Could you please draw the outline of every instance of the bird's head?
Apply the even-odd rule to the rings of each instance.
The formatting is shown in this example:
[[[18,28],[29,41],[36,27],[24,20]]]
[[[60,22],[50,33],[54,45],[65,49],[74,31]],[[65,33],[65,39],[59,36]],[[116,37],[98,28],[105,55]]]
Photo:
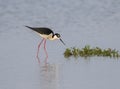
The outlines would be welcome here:
[[[59,39],[65,46],[65,44],[61,38],[60,34],[56,33],[54,35],[54,39]]]
[[[54,34],[54,38],[59,39],[60,39],[61,35],[60,37],[60,34],[56,33]]]

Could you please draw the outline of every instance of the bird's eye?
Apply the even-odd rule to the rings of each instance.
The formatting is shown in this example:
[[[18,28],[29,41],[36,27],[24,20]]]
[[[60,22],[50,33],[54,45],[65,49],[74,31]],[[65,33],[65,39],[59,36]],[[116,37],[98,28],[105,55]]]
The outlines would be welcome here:
[[[60,34],[59,34],[56,36],[60,38]]]

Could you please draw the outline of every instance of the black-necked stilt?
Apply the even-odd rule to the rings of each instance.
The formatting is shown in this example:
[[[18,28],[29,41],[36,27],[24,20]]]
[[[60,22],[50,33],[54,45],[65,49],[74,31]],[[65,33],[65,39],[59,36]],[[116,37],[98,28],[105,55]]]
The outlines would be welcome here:
[[[37,54],[37,58],[39,58],[38,55],[40,46],[43,42],[44,40],[44,49],[46,54],[46,58],[48,58],[48,55],[46,49],[46,39],[53,40],[60,39],[61,42],[65,45],[65,44],[60,37],[60,34],[56,33],[54,35],[54,33],[50,28],[42,27],[40,28],[36,27],[32,27],[26,26],[26,27],[31,29],[36,32],[43,38],[41,42],[39,43],[38,48]]]

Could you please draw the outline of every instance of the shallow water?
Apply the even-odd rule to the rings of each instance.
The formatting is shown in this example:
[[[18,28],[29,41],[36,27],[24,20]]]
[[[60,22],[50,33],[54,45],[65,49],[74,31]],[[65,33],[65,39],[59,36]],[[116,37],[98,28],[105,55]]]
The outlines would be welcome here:
[[[49,1],[51,0],[35,0],[37,1],[31,0],[0,0],[0,60],[0,89],[72,89],[76,89],[80,88],[85,89],[120,89],[119,81],[120,83],[120,76],[119,78],[120,72],[119,68],[120,66],[120,59],[114,59],[99,57],[92,57],[87,59],[81,58],[75,59],[71,57],[70,59],[64,59],[63,53],[67,47],[72,47],[74,46],[82,48],[86,45],[90,45],[91,47],[98,46],[102,48],[111,48],[115,49],[120,50],[120,40],[119,42],[120,34],[120,11],[119,13],[120,7],[120,0],[94,0],[90,1],[86,0],[58,0],[60,1],[55,0]],[[41,39],[37,34],[27,28],[23,27],[26,25],[33,26],[48,27],[52,28],[56,32],[60,33],[64,42],[66,43],[66,47],[58,40],[54,41],[47,41],[47,45],[48,57],[47,63],[48,64],[44,63],[45,57],[44,49],[42,44],[39,55],[41,62],[40,66],[36,57],[37,46]]]

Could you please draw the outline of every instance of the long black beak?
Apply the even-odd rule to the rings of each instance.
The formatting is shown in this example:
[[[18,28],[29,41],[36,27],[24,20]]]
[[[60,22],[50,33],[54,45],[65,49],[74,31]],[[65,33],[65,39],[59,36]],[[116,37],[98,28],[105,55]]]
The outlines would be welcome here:
[[[65,44],[61,38],[60,41],[64,44],[65,46]]]

